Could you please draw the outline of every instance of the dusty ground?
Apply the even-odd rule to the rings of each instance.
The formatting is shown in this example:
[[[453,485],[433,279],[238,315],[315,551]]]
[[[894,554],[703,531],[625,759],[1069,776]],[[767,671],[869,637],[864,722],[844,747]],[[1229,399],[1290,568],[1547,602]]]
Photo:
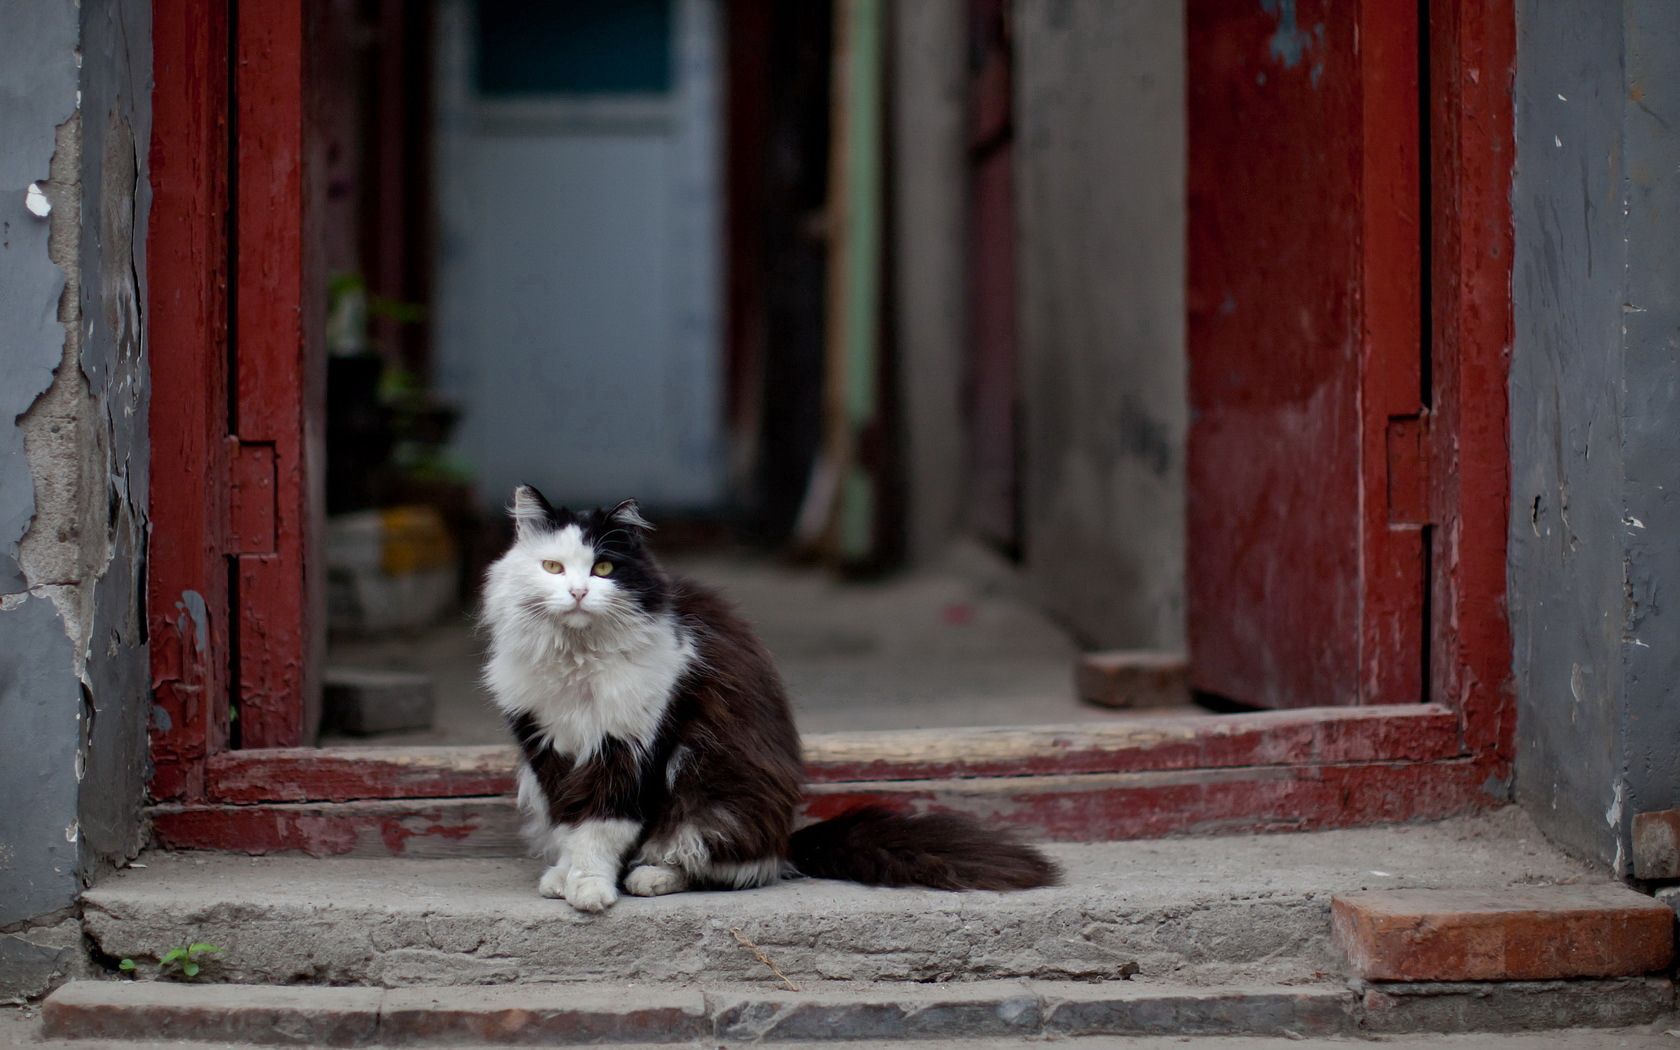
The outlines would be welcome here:
[[[1128,717],[1077,703],[1072,691],[1072,669],[1079,647],[1057,626],[1016,593],[1005,575],[988,569],[983,557],[961,553],[939,567],[871,583],[844,583],[819,570],[731,556],[686,557],[672,566],[727,593],[757,628],[787,679],[801,729],[807,732],[1084,721]],[[440,706],[433,730],[365,738],[328,738],[324,744],[476,744],[505,742],[505,731],[475,680],[483,641],[464,618],[434,629],[420,638],[335,646],[333,663],[422,670],[433,675]]]

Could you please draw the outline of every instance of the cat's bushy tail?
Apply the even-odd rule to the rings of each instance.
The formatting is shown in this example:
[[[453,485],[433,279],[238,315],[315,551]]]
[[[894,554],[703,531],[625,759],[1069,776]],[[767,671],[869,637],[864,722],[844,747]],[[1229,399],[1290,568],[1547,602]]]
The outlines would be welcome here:
[[[885,807],[867,804],[796,831],[790,839],[790,861],[804,876],[851,881],[874,886],[918,886],[946,890],[1018,890],[1059,883],[1062,869],[1051,859],[1002,829],[984,826],[971,818],[941,813],[911,815],[894,813]]]

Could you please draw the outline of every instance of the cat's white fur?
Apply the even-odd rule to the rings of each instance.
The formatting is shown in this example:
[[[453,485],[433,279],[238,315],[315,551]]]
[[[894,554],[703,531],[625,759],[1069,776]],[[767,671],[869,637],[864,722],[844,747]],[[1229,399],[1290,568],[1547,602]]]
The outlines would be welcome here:
[[[483,677],[497,705],[510,716],[530,712],[557,752],[582,762],[595,753],[608,735],[642,747],[651,746],[673,688],[694,660],[695,645],[671,614],[648,616],[617,588],[610,577],[591,576],[596,554],[575,525],[556,532],[524,529],[510,551],[493,565],[487,579],[485,610],[491,633],[490,657]],[[566,571],[556,575],[543,569],[543,561],[559,562]]]
[[[607,576],[592,575],[598,557],[577,526],[549,529],[545,512],[515,496],[516,543],[488,571],[484,616],[492,637],[484,680],[498,707],[508,715],[530,714],[555,752],[581,762],[596,753],[609,735],[641,748],[652,746],[674,687],[696,660],[696,646],[673,614],[648,615]],[[632,821],[590,820],[571,827],[552,823],[541,787],[527,765],[521,764],[516,778],[518,807],[525,816],[525,838],[549,866],[538,882],[541,895],[566,899],[580,910],[599,911],[616,901],[618,869],[641,831]],[[645,897],[680,891],[697,879],[743,888],[772,883],[784,873],[780,858],[741,863],[712,861],[708,844],[696,830],[685,826],[667,841],[645,843],[624,883],[630,893]],[[679,746],[666,769],[667,784],[673,784],[690,754]],[[626,525],[647,527],[633,508],[617,516]],[[558,562],[563,572],[547,572],[543,562]]]
[[[694,660],[695,645],[671,614],[648,616],[607,577],[593,575],[597,554],[575,525],[553,532],[518,514],[519,531],[513,547],[489,569],[484,610],[492,640],[484,680],[498,707],[509,715],[530,714],[555,752],[582,762],[597,752],[608,735],[644,749],[652,744],[674,687]],[[550,866],[538,883],[544,896],[564,897],[581,910],[599,910],[616,901],[619,866],[640,830],[632,821],[586,821],[572,828],[551,824],[543,794],[527,766],[518,771],[518,804],[527,817],[526,838]],[[558,562],[564,571],[551,574],[543,562]]]

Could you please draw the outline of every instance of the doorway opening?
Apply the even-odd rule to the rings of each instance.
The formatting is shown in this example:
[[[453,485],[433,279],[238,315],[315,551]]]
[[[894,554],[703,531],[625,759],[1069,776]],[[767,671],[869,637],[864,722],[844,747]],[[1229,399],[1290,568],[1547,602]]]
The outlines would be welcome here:
[[[159,118],[225,161],[185,187],[232,211],[231,237],[197,230],[200,269],[227,266],[232,294],[154,308],[153,321],[204,332],[200,401],[231,400],[210,475],[153,514],[160,532],[226,514],[232,536],[160,562],[151,597],[160,646],[159,837],[181,846],[266,833],[272,843],[323,843],[324,827],[505,791],[511,766],[498,718],[476,685],[475,585],[509,534],[502,506],[523,481],[572,506],[641,499],[667,560],[741,601],[787,674],[824,797],[885,792],[918,805],[964,805],[1075,838],[1209,826],[1315,826],[1484,805],[1509,756],[1501,664],[1504,465],[1491,438],[1503,416],[1500,202],[1510,154],[1494,117],[1510,85],[1480,83],[1470,51],[1507,46],[1497,13],[1466,14],[1451,0],[1404,19],[1383,5],[1302,5],[1293,18],[1206,0],[1176,10],[1055,12],[1000,0],[920,5],[643,0],[613,5],[395,0],[186,1],[208,25],[160,39]],[[1074,675],[1087,653],[1124,669],[1124,649],[1169,658],[1185,651],[1157,709],[1119,710],[1080,703]],[[168,62],[174,47],[230,56],[222,95],[192,103]],[[236,138],[217,140],[217,106],[235,114]],[[372,816],[332,806],[379,801]]]

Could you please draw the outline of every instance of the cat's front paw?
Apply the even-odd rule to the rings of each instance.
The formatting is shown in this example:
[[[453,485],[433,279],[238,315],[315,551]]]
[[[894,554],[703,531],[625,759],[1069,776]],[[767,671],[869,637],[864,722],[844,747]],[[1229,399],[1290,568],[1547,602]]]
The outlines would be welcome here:
[[[613,905],[619,898],[618,890],[611,879],[574,872],[566,879],[565,898],[576,910],[593,913],[600,912]]]
[[[539,894],[545,898],[556,899],[566,899],[567,869],[557,865],[547,869],[539,880]]]

